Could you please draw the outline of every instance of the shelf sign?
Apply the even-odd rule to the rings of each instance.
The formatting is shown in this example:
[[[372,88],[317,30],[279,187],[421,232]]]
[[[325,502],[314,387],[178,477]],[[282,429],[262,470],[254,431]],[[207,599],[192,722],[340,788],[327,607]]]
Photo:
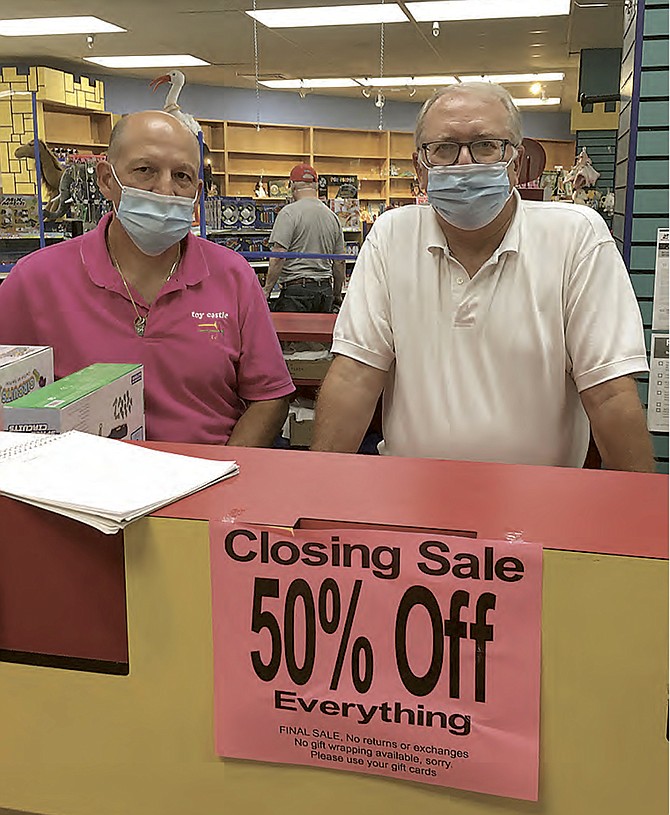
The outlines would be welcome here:
[[[651,339],[650,368],[648,392],[647,425],[650,432],[661,432],[668,433],[670,416],[670,400],[669,339],[669,334],[657,334],[653,333]]]
[[[669,229],[657,229],[657,235],[654,290],[652,325],[652,331],[670,331],[670,313],[669,296],[670,284],[669,243]]]
[[[541,547],[536,544],[374,530],[332,529],[301,531],[212,522],[210,528],[213,617],[216,752],[220,756],[358,772],[527,800],[538,800],[541,597]]]
[[[326,199],[330,197],[339,198],[358,198],[359,183],[357,175],[331,175],[326,174],[318,176],[318,189],[319,197]],[[337,193],[333,196],[329,196],[329,187],[338,186]]]

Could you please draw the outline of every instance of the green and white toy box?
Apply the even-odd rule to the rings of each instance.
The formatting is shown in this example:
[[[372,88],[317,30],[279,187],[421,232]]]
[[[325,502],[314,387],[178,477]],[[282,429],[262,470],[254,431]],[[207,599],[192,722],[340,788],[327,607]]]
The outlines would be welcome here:
[[[141,364],[122,364],[98,363],[85,368],[3,406],[2,415],[3,430],[59,434],[73,429],[116,439],[129,439],[142,440],[145,436],[143,385],[143,370]]]
[[[0,404],[4,405],[45,386],[54,381],[53,364],[53,353],[51,347],[41,346],[11,345],[0,345]]]

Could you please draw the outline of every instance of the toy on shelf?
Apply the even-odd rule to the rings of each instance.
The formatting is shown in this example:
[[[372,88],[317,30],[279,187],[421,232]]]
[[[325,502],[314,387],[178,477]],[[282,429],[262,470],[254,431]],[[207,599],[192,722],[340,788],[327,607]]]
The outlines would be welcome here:
[[[38,140],[40,163],[42,174],[42,189],[45,212],[55,211],[58,207],[60,196],[60,181],[64,171],[64,167],[55,151],[50,149],[42,140]],[[35,160],[34,147],[35,142],[32,138],[30,141],[16,148],[14,155],[17,159]]]
[[[96,166],[98,161],[106,159],[104,155],[80,154],[70,154],[65,169],[61,176],[59,184],[59,195],[56,200],[58,205],[56,210],[45,212],[45,221],[53,221],[63,218],[72,220],[83,221],[85,229],[94,227],[103,215],[110,210],[110,204],[102,195],[97,184]]]
[[[614,214],[615,201],[615,197],[613,193],[609,188],[606,194],[601,198],[600,203],[600,209],[603,214],[610,217]]]
[[[203,150],[204,154],[203,163],[203,173],[205,198],[217,196],[219,195],[219,189],[214,180],[211,155],[209,150],[203,142]]]
[[[154,93],[159,86],[166,83],[170,85],[163,108],[163,111],[175,117],[180,121],[197,137],[201,130],[200,125],[192,115],[184,111],[182,111],[178,103],[179,94],[182,90],[185,83],[185,75],[180,70],[174,70],[153,79],[149,84]]]
[[[14,195],[10,194],[4,195],[0,194],[0,237],[8,236],[35,235],[39,223],[37,199],[37,195]]]
[[[361,227],[361,217],[360,204],[358,199],[341,198],[336,198],[330,201],[330,208],[337,216],[343,230],[348,231],[359,231]]]
[[[568,172],[565,178],[565,185],[571,184],[571,198],[574,203],[583,204],[594,206],[593,201],[600,198],[600,194],[596,195],[596,190],[589,189],[594,187],[601,174],[593,167],[592,162],[585,148],[582,149],[573,166]],[[595,206],[597,209],[597,200]]]

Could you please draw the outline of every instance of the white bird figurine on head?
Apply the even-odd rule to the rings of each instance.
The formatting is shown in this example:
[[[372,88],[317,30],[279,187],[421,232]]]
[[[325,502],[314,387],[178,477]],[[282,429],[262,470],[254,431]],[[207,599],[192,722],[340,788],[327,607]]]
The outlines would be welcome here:
[[[154,93],[161,84],[169,83],[171,86],[167,94],[163,110],[181,121],[196,137],[201,130],[200,126],[196,119],[190,114],[182,111],[177,102],[180,93],[185,83],[185,76],[180,70],[173,70],[154,79],[149,83]]]

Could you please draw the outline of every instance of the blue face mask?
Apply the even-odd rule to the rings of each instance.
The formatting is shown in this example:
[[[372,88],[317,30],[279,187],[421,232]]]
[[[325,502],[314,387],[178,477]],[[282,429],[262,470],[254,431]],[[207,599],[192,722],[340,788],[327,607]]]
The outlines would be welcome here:
[[[427,191],[428,201],[444,220],[455,227],[465,230],[477,230],[489,224],[499,215],[512,193],[512,189],[507,171],[514,157],[508,162],[498,162],[491,164],[471,164],[429,168]]]
[[[181,196],[160,194],[122,185],[113,167],[112,172],[121,189],[121,196],[118,208],[115,207],[116,216],[131,239],[142,253],[151,256],[158,256],[183,239],[188,233],[192,224],[194,206],[198,196],[192,199]]]

